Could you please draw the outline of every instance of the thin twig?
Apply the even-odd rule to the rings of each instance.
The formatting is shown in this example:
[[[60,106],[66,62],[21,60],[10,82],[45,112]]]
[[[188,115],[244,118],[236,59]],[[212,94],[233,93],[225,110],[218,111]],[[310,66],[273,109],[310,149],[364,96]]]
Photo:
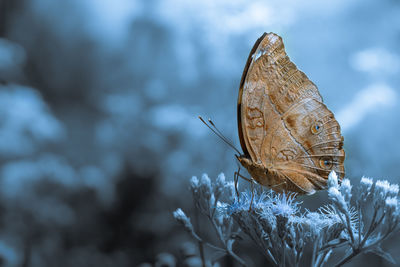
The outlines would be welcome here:
[[[204,243],[202,239],[194,232],[194,228],[191,233],[192,233],[192,237],[193,235],[198,241],[199,250],[200,256],[202,263],[202,267],[204,267],[206,266],[205,261],[204,249],[203,245]],[[198,215],[199,212],[196,203],[195,204],[195,220],[196,228],[200,230],[200,227]]]
[[[244,260],[243,260],[237,255],[233,252],[232,248],[228,247],[230,246],[229,241],[233,241],[228,239],[228,243],[227,243],[222,234],[220,230],[216,224],[214,219],[212,218],[214,217],[208,217],[212,224],[220,240],[226,248],[225,251],[232,257],[240,263],[241,265],[246,266],[246,264]]]

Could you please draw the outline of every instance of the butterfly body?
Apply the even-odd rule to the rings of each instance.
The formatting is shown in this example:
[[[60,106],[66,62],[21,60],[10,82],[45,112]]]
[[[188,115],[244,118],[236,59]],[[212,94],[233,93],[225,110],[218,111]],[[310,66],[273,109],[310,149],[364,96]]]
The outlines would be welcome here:
[[[273,165],[265,166],[261,164],[254,162],[248,157],[243,155],[237,157],[242,166],[243,166],[247,169],[251,176],[255,179],[257,183],[261,184],[261,185],[273,188],[278,191],[283,191],[278,188],[285,183],[285,179],[275,170]],[[286,184],[284,188],[286,188]]]
[[[243,74],[239,90],[238,105],[238,125],[240,142],[244,153],[238,157],[239,162],[246,168],[254,180],[279,192],[288,191],[304,194],[311,194],[318,190],[326,188],[328,174],[334,169],[342,179],[344,175],[343,163],[345,156],[340,127],[333,114],[325,105],[317,88],[290,60],[285,51],[281,37],[273,33],[265,34],[258,39],[249,55]]]

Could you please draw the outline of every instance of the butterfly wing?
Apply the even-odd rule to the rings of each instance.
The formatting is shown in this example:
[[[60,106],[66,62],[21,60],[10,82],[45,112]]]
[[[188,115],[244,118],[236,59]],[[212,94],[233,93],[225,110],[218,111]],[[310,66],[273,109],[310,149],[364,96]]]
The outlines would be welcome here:
[[[244,138],[243,130],[242,125],[242,104],[243,88],[245,80],[247,76],[248,70],[252,61],[252,56],[255,52],[261,42],[267,34],[268,33],[264,33],[261,37],[257,39],[257,40],[253,46],[248,57],[244,70],[242,74],[241,80],[239,88],[238,103],[237,107],[238,129],[238,133],[240,142],[244,155],[249,155],[249,151],[247,149],[247,144]]]
[[[282,117],[282,123],[291,137],[299,144],[297,153],[293,157],[290,162],[281,161],[277,162],[277,167],[281,168],[284,173],[285,170],[294,169],[299,170],[299,175],[306,177],[310,172],[318,175],[322,179],[313,179],[309,181],[315,184],[316,189],[321,189],[326,187],[326,180],[330,172],[334,170],[340,178],[344,178],[344,165],[345,153],[343,149],[343,138],[341,134],[340,127],[333,114],[324,104],[313,99],[305,99],[293,108]]]
[[[291,62],[284,49],[283,41],[277,34],[269,33],[262,36],[262,40],[257,42],[247,63],[239,92],[239,134],[243,150],[249,155],[253,162],[260,164],[268,168],[274,168],[285,181],[281,187],[304,193],[311,193],[326,186],[326,179],[331,170],[337,171],[340,176],[344,176],[343,160],[344,162],[343,139],[340,133],[340,127],[333,115],[322,102],[322,98],[316,86]],[[298,190],[293,190],[293,186]]]

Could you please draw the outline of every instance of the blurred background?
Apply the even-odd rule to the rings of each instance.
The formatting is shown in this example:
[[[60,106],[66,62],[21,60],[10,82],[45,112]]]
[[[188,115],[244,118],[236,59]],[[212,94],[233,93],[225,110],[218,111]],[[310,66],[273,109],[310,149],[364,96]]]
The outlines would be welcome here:
[[[212,118],[222,132],[238,146],[236,108],[239,81],[249,52],[256,39],[264,32],[275,32],[282,36],[290,58],[318,86],[326,104],[335,114],[342,126],[346,153],[346,175],[356,183],[362,175],[399,183],[400,78],[400,0],[259,1],[163,0],[0,0],[0,266],[135,266],[145,262],[162,266],[162,262],[179,262],[183,254],[198,254],[189,237],[174,220],[170,212],[180,207],[193,216],[193,206],[188,187],[190,176],[207,173],[213,178],[223,171],[230,180],[237,167],[233,151],[217,138],[197,119],[197,114]],[[237,252],[251,265],[265,264],[263,256],[245,239]],[[368,262],[373,266],[390,266],[383,259],[366,255],[348,265],[358,266]],[[326,200],[326,194],[322,192],[305,201],[304,206],[314,210]],[[394,251],[397,239],[387,241],[387,250]],[[223,259],[221,265],[229,265],[229,259]],[[393,255],[399,263],[400,255]]]

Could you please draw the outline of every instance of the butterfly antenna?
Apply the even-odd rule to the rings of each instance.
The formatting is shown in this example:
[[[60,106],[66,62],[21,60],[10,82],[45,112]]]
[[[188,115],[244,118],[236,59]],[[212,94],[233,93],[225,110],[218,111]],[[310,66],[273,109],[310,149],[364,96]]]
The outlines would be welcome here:
[[[233,142],[224,136],[215,125],[211,119],[209,117],[208,121],[211,126],[218,132],[220,136],[222,136],[225,140],[225,141],[229,142],[233,147]]]
[[[240,155],[241,155],[241,152],[233,145],[231,141],[224,136],[217,128],[213,122],[212,123],[211,119],[208,120],[210,124],[210,126],[200,115],[199,118],[214,134],[215,134],[220,138],[228,145],[232,148]]]
[[[224,136],[215,125],[211,119],[208,119],[208,121],[219,134],[219,135],[223,137],[225,141],[229,145],[237,152],[238,152],[239,155],[241,155],[240,151],[234,146],[232,141]]]

